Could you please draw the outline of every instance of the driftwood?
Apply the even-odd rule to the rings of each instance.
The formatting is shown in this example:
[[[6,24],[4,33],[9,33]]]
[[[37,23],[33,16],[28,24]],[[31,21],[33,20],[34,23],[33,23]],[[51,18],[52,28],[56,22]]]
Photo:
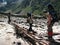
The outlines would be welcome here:
[[[38,43],[40,45],[48,45],[46,40],[45,42],[43,41],[41,41],[45,39],[38,39],[34,37],[36,36],[27,32],[27,29],[23,28],[22,28],[15,23],[12,25],[14,25],[16,30],[15,30],[18,38],[20,35],[22,37],[28,41],[33,45],[38,45],[35,43]]]
[[[17,36],[21,36],[22,37],[34,45],[36,45],[36,41],[35,40],[32,36],[28,34],[26,29],[22,28],[15,24],[14,24],[16,31],[15,29]]]

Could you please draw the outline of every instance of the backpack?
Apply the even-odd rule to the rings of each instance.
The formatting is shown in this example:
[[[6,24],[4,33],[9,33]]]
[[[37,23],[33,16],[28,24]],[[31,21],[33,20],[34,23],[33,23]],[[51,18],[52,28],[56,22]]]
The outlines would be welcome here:
[[[27,23],[33,24],[33,20],[29,17],[27,19]]]
[[[49,13],[49,15],[50,13],[54,22],[58,22],[58,19],[57,12],[53,10],[50,10]]]

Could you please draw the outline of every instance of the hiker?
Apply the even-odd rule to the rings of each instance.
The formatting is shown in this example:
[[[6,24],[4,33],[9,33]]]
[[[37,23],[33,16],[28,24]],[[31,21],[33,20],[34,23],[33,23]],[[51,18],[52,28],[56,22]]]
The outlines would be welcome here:
[[[32,23],[33,25],[33,18],[31,14],[32,13],[27,13],[27,18],[28,16],[27,21],[28,24],[29,22],[29,26],[30,26],[28,31],[31,32],[36,33],[36,32],[32,30],[32,25],[33,27]]]
[[[53,37],[51,36],[53,36],[53,32],[52,27],[56,21],[57,23],[58,21],[57,13],[54,8],[50,3],[48,6],[48,10],[49,14],[47,18],[48,20],[47,24],[48,22],[48,27],[47,25],[48,29],[47,32],[48,30],[48,38],[50,41],[54,41]]]
[[[10,17],[10,13],[8,13],[8,23],[9,25],[11,21]]]
[[[53,43],[54,40],[52,36],[53,36],[53,32],[52,27],[56,21],[57,23],[58,21],[58,19],[57,14],[55,10],[51,4],[50,4],[46,7],[48,7],[48,11],[46,11],[45,10],[45,14],[47,12],[47,21],[48,19],[47,23],[48,27],[47,25],[48,29],[47,28],[48,33],[48,37],[49,41],[52,41]]]

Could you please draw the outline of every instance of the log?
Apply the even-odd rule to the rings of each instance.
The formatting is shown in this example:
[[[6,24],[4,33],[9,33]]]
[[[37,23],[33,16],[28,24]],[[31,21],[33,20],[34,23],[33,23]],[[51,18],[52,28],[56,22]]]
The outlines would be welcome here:
[[[18,24],[14,23],[13,25],[14,25],[16,30],[15,30],[17,35],[22,37],[28,41],[33,45],[37,45],[36,42],[40,45],[44,45],[42,44],[49,45],[45,43],[47,42],[41,41],[44,39],[38,39],[34,37],[36,36],[27,32],[27,29],[23,28],[21,28]]]

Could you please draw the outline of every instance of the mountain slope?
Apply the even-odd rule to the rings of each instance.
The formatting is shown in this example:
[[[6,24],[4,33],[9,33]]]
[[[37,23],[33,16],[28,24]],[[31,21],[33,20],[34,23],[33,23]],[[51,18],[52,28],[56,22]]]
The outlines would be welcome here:
[[[33,14],[40,15],[43,13],[43,9],[46,9],[47,8],[47,4],[51,3],[54,7],[57,12],[60,12],[60,6],[59,6],[60,4],[60,0],[5,0],[9,3],[4,7],[0,8],[1,11],[8,12],[16,13],[25,14],[28,12],[32,12]]]
[[[6,6],[2,7],[0,7],[0,11],[3,12],[11,12],[12,10],[13,9],[17,7],[17,5],[20,5],[20,2],[23,0],[6,0],[7,4]]]
[[[22,4],[21,2],[20,8],[22,8],[21,14],[24,13],[24,14],[28,12],[32,12],[33,14],[40,15],[44,12],[42,12],[44,8],[45,9],[46,9],[48,4],[51,3],[54,7],[57,12],[60,12],[60,7],[59,9],[60,5],[59,7],[60,1],[60,0],[23,0]]]

